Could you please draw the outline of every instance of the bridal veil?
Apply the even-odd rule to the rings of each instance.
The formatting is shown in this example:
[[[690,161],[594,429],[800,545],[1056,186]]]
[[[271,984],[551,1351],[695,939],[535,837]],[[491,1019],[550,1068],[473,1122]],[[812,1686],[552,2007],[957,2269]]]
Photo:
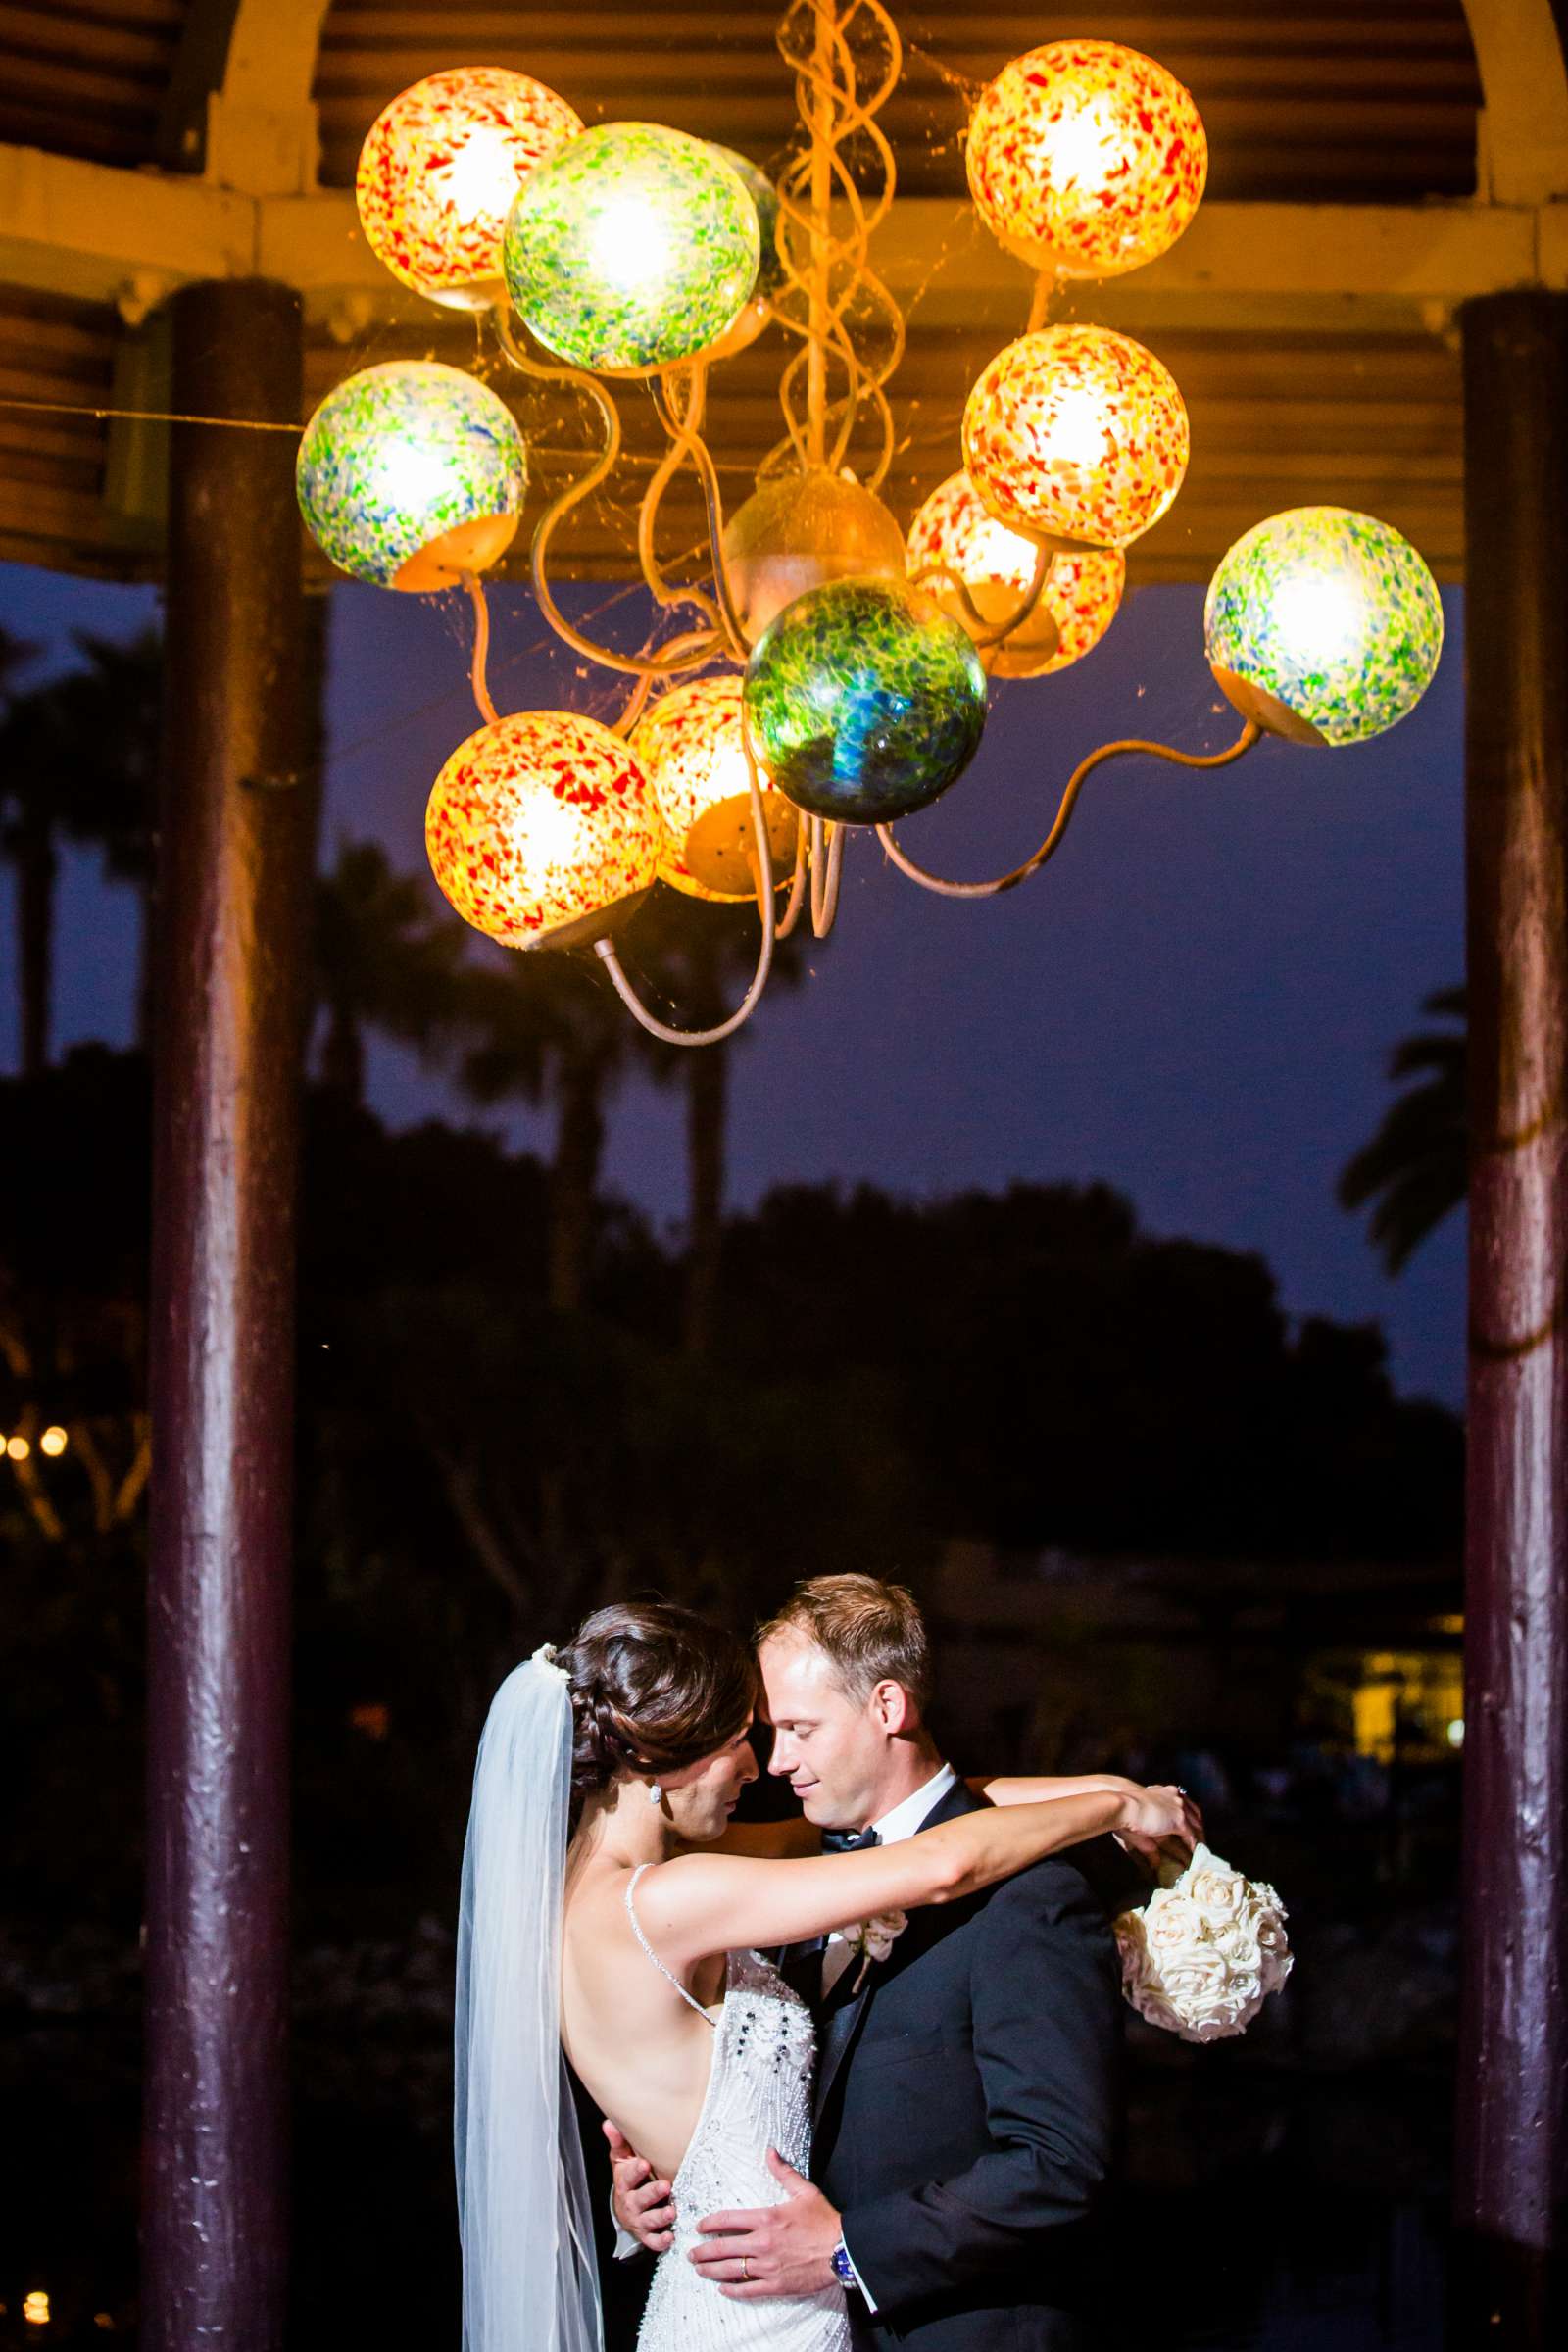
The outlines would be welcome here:
[[[567,1677],[547,1647],[511,1674],[496,1694],[480,1740],[464,1860],[457,1952],[455,2146],[464,2276],[464,2352],[602,2352],[603,2336],[592,2227],[579,2132],[560,2036],[561,1949],[573,1730]]]

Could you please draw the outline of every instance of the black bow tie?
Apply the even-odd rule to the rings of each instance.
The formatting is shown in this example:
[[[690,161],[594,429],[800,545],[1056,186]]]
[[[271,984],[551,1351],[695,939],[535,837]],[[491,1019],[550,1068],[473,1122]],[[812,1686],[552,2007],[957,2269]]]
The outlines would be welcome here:
[[[821,1837],[821,1845],[823,1853],[840,1853],[864,1850],[878,1846],[881,1841],[878,1832],[872,1827],[858,1833],[853,1833],[842,1830],[825,1830]]]

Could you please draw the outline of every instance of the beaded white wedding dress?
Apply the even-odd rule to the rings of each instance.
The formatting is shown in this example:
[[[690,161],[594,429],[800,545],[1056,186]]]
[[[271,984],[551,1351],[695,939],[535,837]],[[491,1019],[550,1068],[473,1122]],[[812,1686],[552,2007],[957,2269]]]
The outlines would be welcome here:
[[[783,2199],[765,2159],[770,2146],[803,2175],[809,2170],[811,2088],[816,2041],[810,2013],[772,1967],[752,1950],[729,1953],[724,1999],[711,2010],[703,2009],[657,1957],[643,1935],[633,1903],[640,1868],[627,1884],[626,1904],[633,1929],[647,1957],[714,2030],[711,2073],[699,2120],[673,2183],[677,2219],[674,2244],[659,2259],[638,2340],[639,2352],[849,2352],[850,2334],[843,2294],[837,2286],[804,2297],[733,2302],[700,2275],[688,2260],[702,2217],[716,2210],[768,2206]]]

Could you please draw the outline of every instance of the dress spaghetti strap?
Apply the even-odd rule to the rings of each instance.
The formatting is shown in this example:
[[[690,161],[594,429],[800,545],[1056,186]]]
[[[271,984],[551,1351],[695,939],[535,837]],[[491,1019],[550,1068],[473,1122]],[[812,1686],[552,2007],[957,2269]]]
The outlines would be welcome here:
[[[626,1886],[624,1900],[629,1920],[635,1936],[645,1955],[680,1995],[709,2025],[716,2031],[716,2022],[707,2009],[694,1997],[653,1950],[642,1929],[635,1910],[634,1895],[638,1882],[650,1864],[645,1863],[634,1868]]]

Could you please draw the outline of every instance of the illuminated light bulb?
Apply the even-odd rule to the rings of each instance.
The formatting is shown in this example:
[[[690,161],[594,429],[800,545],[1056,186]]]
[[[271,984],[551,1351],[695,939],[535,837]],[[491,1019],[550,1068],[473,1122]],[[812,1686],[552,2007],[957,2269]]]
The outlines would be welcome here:
[[[754,649],[746,675],[745,702],[754,743],[777,789],[809,813],[854,824],[890,822],[931,803],[958,777],[979,747],[987,707],[985,671],[968,637],[929,594],[903,581],[874,577],[831,582],[795,600],[778,614]]]
[[[1271,732],[1306,743],[1336,745],[1367,740],[1405,716],[1429,686],[1442,655],[1444,627],[1441,600],[1432,574],[1415,549],[1392,527],[1370,516],[1332,506],[1289,510],[1254,526],[1230,549],[1213,574],[1204,607],[1205,652],[1218,684],[1237,710]]]
[[[57,1457],[66,1451],[69,1442],[67,1430],[58,1425],[51,1425],[42,1432],[39,1441],[39,1449],[50,1458]]]
[[[24,2295],[23,2306],[23,2317],[27,2324],[40,2327],[49,2325],[51,2316],[49,2293],[42,2290],[33,2290]]]
[[[771,302],[786,273],[777,251],[776,232],[779,208],[776,186],[747,157],[714,141],[707,144],[738,174],[752,198],[758,214],[760,238],[760,266],[752,296],[728,331],[707,349],[703,357],[711,362],[730,358],[749,347],[768,322]]]
[[[464,307],[486,308],[504,297],[503,245],[506,220],[519,188],[535,167],[584,128],[575,111],[555,93],[522,73],[477,66],[436,73],[402,92],[379,115],[364,142],[356,177],[356,204],[368,243],[399,281],[441,303]]]
[[[796,597],[835,579],[878,574],[901,579],[906,569],[904,536],[897,519],[881,500],[853,481],[820,468],[765,481],[729,518],[723,536],[724,562],[743,633],[753,645],[778,612]]]
[[[981,95],[967,133],[966,160],[970,190],[979,213],[1000,242],[1036,269],[1071,278],[1102,278],[1132,270],[1167,251],[1189,224],[1203,194],[1207,166],[1206,137],[1191,93],[1165,68],[1133,49],[1100,40],[1068,39],[1046,44],[1011,62]]]
[[[522,432],[495,391],[457,368],[431,362],[393,362],[345,378],[318,406],[304,431],[295,474],[300,507],[314,538],[332,562],[352,576],[403,591],[427,592],[452,586],[464,570],[482,571],[495,563],[511,543],[525,500],[526,463]]]
[[[652,373],[704,352],[726,337],[753,297],[761,255],[758,209],[737,172],[710,143],[659,125],[619,122],[586,131],[537,168],[519,191],[507,224],[503,258],[507,286],[519,316],[541,344],[575,367],[615,375]]]
[[[1191,444],[1186,410],[1174,380],[1159,361],[1134,340],[1102,327],[1063,325],[1044,329],[1015,340],[990,363],[969,394],[962,424],[965,467],[983,504],[999,521],[1031,535],[1095,547],[1126,547],[1168,509],[1185,475]]]
[[[7,1442],[5,1451],[13,1461],[24,1461],[30,1457],[31,1449],[30,1443],[24,1436],[18,1434],[12,1436]]]
[[[565,711],[512,714],[478,730],[452,755],[436,779],[426,810],[425,843],[436,881],[458,913],[480,931],[510,947],[563,946],[600,937],[653,883],[662,841],[657,809],[641,761],[620,738],[595,720]]]
[[[631,733],[631,746],[648,775],[666,836],[658,866],[661,879],[693,897],[736,901],[754,896],[751,867],[754,842],[748,764],[743,732],[743,681],[735,674],[677,685],[647,711]],[[770,788],[765,770],[758,764],[775,879],[786,879],[794,861],[798,821],[796,808]]]
[[[999,626],[1027,595],[1035,575],[1038,542],[1008,529],[986,512],[965,473],[951,475],[925,502],[910,526],[907,545],[909,574],[914,578],[936,564],[957,574],[988,626]],[[1056,553],[1033,612],[1004,643],[985,652],[992,675],[1019,678],[1051,673],[1076,662],[1100,641],[1117,612],[1125,578],[1125,560],[1118,550],[1078,549]],[[975,633],[957,593],[938,578],[924,583],[951,616]]]

